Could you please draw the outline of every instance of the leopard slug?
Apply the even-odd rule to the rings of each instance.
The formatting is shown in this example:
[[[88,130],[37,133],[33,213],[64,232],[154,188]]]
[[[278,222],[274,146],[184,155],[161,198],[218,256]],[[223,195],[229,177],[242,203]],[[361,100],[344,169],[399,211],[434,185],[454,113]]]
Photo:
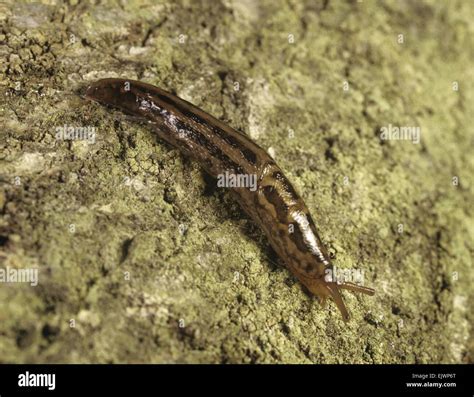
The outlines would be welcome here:
[[[232,128],[188,102],[155,86],[138,81],[112,78],[98,80],[88,87],[85,98],[119,110],[153,126],[158,136],[188,156],[198,161],[209,174],[216,178],[225,173],[255,176],[256,189],[239,186],[232,187],[231,190],[244,211],[260,226],[267,236],[272,247],[297,279],[312,293],[318,296],[324,304],[329,296],[334,300],[345,321],[350,318],[340,292],[340,288],[373,295],[374,290],[352,282],[341,282],[327,276],[333,268],[329,255],[322,243],[307,207],[271,156],[248,137]]]

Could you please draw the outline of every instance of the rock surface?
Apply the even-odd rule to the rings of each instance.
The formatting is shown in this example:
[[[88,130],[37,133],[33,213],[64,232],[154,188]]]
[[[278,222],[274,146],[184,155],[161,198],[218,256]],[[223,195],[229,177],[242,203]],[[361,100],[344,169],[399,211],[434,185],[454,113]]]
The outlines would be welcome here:
[[[474,361],[473,322],[473,130],[473,7],[467,1],[261,1],[166,2],[142,1],[93,6],[82,3],[0,4],[1,48],[0,116],[1,120],[0,269],[38,268],[39,285],[0,282],[0,361],[20,363],[56,362],[313,363],[457,363]],[[364,271],[365,283],[377,289],[374,298],[343,293],[353,319],[345,324],[331,301],[324,310],[314,297],[308,295],[278,260],[262,234],[225,191],[219,190],[197,165],[155,138],[151,130],[80,97],[85,85],[103,76],[144,80],[174,92],[248,134],[272,154],[304,198],[338,267]],[[421,140],[382,139],[381,130],[392,126],[421,128]],[[88,140],[62,140],[55,137],[62,126],[88,128],[96,134]]]

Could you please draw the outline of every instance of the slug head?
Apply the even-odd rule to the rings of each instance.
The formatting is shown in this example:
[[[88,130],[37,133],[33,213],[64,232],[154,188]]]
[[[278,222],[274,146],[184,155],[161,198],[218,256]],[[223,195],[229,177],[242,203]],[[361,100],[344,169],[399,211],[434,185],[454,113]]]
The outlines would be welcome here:
[[[375,291],[373,289],[349,282],[344,282],[340,283],[335,281],[331,281],[324,277],[318,277],[316,278],[305,278],[301,280],[312,293],[319,297],[324,305],[328,297],[332,298],[340,312],[344,321],[348,321],[350,317],[342,297],[340,290],[344,289],[369,295],[374,295]]]

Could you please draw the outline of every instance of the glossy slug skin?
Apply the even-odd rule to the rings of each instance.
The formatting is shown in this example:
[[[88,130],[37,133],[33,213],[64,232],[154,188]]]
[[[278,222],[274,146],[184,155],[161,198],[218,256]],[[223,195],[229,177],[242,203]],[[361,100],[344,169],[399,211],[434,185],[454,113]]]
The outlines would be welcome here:
[[[152,85],[137,81],[111,78],[99,80],[88,87],[85,98],[120,110],[150,124],[159,137],[199,162],[209,174],[215,177],[223,173],[257,175],[257,188],[254,192],[248,188],[231,188],[236,198],[246,213],[262,228],[269,240],[271,245],[292,273],[314,294],[324,302],[328,296],[334,300],[344,319],[348,320],[349,316],[340,293],[341,288],[373,295],[375,290],[352,283],[336,283],[325,279],[326,271],[333,268],[329,256],[318,235],[316,227],[305,204],[273,159],[260,147],[245,135],[235,130],[202,110],[170,93]]]

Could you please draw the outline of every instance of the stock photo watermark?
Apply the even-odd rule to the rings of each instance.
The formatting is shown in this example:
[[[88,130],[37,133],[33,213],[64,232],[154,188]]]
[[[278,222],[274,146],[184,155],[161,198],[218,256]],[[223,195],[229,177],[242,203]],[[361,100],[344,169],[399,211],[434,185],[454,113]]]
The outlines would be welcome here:
[[[0,268],[0,283],[28,283],[32,286],[38,286],[38,268],[29,268],[17,269],[15,268],[7,267],[5,268]]]
[[[55,138],[58,140],[71,141],[75,140],[80,141],[85,141],[90,144],[94,144],[96,136],[96,131],[95,127],[91,126],[75,126],[63,125],[55,128]]]
[[[348,282],[363,286],[365,278],[364,274],[364,270],[351,268],[341,269],[335,266],[332,268],[327,268],[325,271],[325,276],[324,278],[327,283],[335,282],[338,284],[343,284]]]
[[[219,174],[217,178],[217,187],[234,188],[247,188],[254,193],[257,189],[257,174],[236,174],[230,173],[226,171],[224,174]]]
[[[419,144],[421,135],[421,127],[417,126],[395,126],[389,123],[388,126],[384,126],[380,128],[380,140],[403,140],[410,141],[415,144]]]

